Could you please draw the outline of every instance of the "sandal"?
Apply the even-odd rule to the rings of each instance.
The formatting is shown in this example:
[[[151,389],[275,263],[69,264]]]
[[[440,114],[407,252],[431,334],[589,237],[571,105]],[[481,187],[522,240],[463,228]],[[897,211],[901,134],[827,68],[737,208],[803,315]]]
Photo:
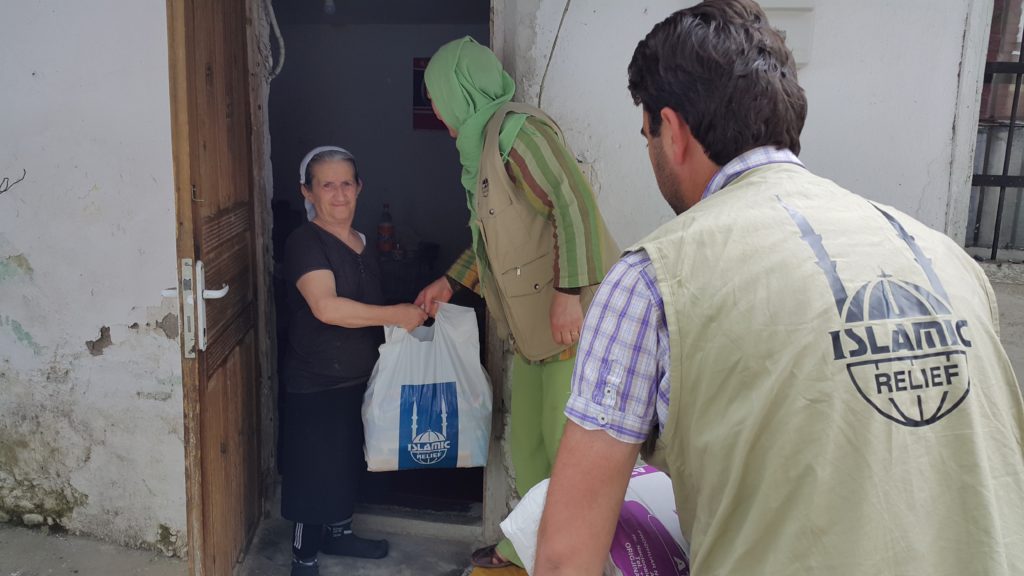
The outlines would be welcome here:
[[[496,544],[480,548],[474,551],[471,556],[471,564],[476,567],[494,569],[511,566],[514,563],[501,557],[497,551]]]

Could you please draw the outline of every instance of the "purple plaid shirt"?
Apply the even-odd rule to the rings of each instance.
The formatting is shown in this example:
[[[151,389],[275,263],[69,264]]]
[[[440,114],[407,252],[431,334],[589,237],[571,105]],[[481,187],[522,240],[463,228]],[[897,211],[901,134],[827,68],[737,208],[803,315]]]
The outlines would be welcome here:
[[[656,424],[663,429],[667,419],[671,388],[670,373],[669,338],[662,297],[656,283],[655,272],[646,251],[640,250],[625,255],[615,264],[602,282],[586,316],[579,345],[572,381],[572,391],[564,413],[575,423],[589,430],[603,429],[618,440],[629,443],[642,443]],[[702,199],[714,194],[748,170],[773,163],[803,164],[791,151],[767,146],[753,149],[730,161],[714,175],[703,192]]]

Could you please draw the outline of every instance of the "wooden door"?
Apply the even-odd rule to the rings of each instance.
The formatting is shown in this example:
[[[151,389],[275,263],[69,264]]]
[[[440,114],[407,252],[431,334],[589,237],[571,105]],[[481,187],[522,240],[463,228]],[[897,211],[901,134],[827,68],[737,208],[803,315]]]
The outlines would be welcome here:
[[[258,395],[256,304],[256,234],[252,171],[246,29],[246,0],[168,0],[173,146],[177,208],[177,247],[179,259],[179,281],[184,281],[181,262],[204,263],[206,289],[229,288],[225,297],[206,301],[206,350],[183,341],[183,371],[190,572],[197,576],[220,576],[232,574],[242,557],[260,518]],[[181,297],[183,318],[186,325],[198,306]],[[197,317],[196,335],[203,330]],[[179,291],[189,288],[180,282]]]

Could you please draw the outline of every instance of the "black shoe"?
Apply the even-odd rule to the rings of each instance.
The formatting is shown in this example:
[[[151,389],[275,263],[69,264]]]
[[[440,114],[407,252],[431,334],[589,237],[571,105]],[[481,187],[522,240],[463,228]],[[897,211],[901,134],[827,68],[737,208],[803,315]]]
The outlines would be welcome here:
[[[378,540],[362,538],[350,532],[346,534],[337,536],[326,535],[320,550],[323,554],[346,556],[361,558],[374,559],[384,558],[388,553],[389,545],[387,540]]]
[[[306,563],[293,559],[291,567],[291,576],[319,576],[319,569],[318,562],[315,558],[311,564]]]

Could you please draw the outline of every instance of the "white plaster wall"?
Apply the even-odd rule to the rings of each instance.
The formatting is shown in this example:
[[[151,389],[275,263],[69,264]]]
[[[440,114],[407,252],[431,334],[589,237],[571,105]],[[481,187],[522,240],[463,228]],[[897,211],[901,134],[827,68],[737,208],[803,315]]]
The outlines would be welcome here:
[[[33,523],[40,520],[124,544],[156,547],[179,554],[184,545],[185,506],[181,376],[175,300],[160,298],[159,290],[175,284],[175,236],[170,133],[166,4],[163,0],[103,0],[57,3],[11,0],[0,3],[0,68],[4,76],[0,102],[0,178],[11,178],[0,197],[0,520]],[[104,326],[109,330],[109,346],[99,342],[90,353],[86,342],[99,339]],[[28,175],[19,184],[9,185],[24,172]]]
[[[963,42],[967,39],[984,49],[987,26],[967,24],[968,14],[987,3],[974,0],[944,0],[940,10],[933,1],[845,0],[802,0],[793,4],[812,5],[813,35],[809,63],[798,72],[809,99],[809,114],[802,139],[803,157],[809,168],[864,196],[892,204],[940,230],[945,230],[953,153],[953,125],[957,113]],[[567,2],[563,0],[496,1],[499,52],[520,86],[520,100],[538,103],[559,121],[580,161],[591,165],[591,175],[609,226],[621,245],[632,243],[672,215],[656,188],[640,134],[641,113],[628,94],[626,70],[635,46],[653,25],[679,9],[696,3],[665,0]],[[969,85],[961,105],[976,110],[976,96]],[[957,157],[969,169],[973,137],[968,132],[968,152]],[[564,12],[564,20],[551,59],[552,47]],[[975,61],[972,79],[980,74]]]
[[[803,137],[805,151],[802,157],[813,170],[862,195],[896,206],[937,230],[944,231],[946,224],[947,199],[953,151],[953,123],[957,112],[959,74],[968,15],[974,1],[962,0],[888,2],[884,0],[853,2],[832,0],[816,2],[814,48],[810,63],[799,75],[809,100],[809,115]],[[979,95],[964,95],[974,101]],[[987,26],[981,30],[987,40]],[[975,113],[973,131],[977,130]]]

